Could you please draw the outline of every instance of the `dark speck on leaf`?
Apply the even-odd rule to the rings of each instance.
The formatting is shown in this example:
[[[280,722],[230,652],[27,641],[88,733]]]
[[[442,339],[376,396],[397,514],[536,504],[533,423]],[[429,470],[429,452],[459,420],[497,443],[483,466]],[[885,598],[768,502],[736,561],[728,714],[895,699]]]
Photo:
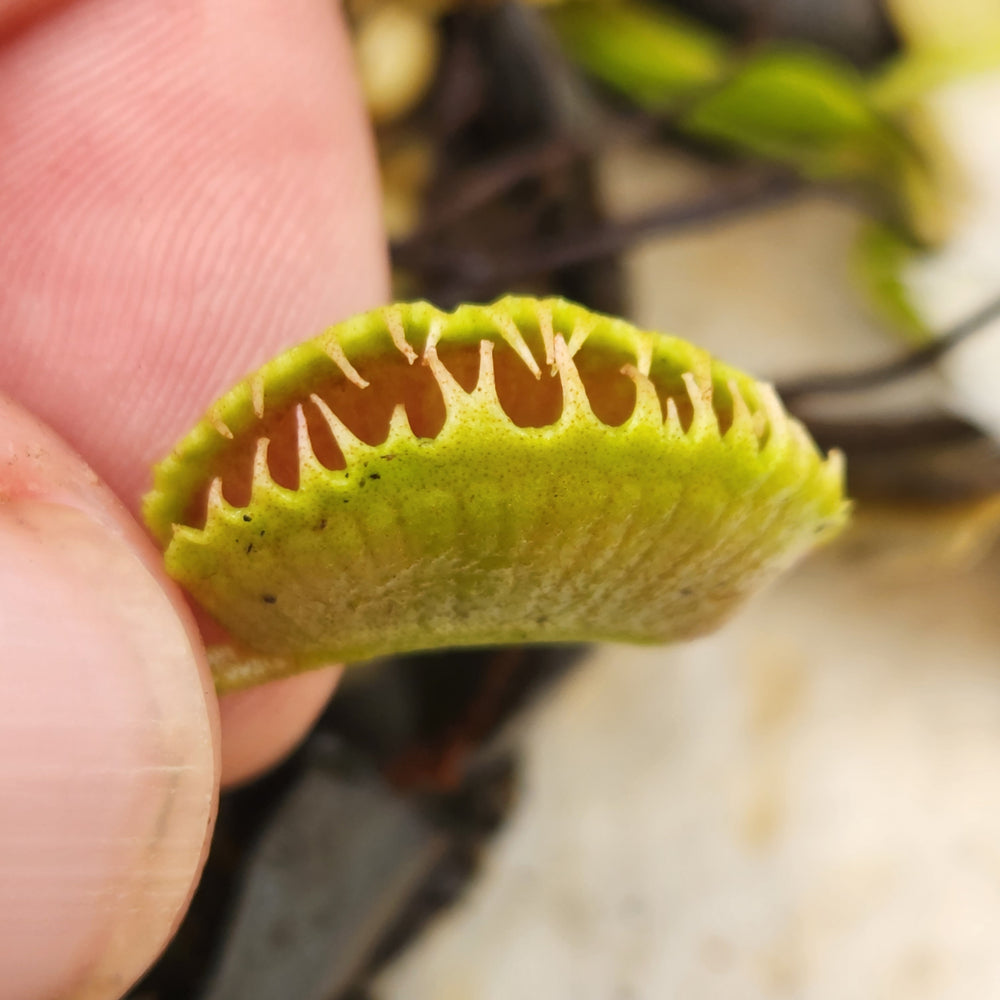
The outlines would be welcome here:
[[[368,477],[372,480],[379,480],[381,477],[379,473],[371,473]]]
[[[260,537],[263,537],[265,534],[265,530],[262,529],[259,533]]]
[[[252,542],[247,545],[246,549],[246,553],[249,554],[253,551],[253,544]]]
[[[251,522],[252,520],[252,516],[248,514],[243,514],[242,518],[244,522]]]
[[[261,598],[264,603],[271,604],[275,604],[277,599],[275,595],[271,594],[263,594]]]
[[[318,523],[315,530],[324,530],[327,524],[327,518],[322,518]]]

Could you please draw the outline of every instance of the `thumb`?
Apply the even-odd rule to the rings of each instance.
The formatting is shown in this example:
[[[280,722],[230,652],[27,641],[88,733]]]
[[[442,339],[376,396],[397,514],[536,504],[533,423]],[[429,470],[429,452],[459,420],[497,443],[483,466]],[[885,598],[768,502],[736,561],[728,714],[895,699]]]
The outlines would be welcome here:
[[[169,585],[159,578],[151,547],[114,497],[60,440],[0,395],[0,976],[5,1000],[34,1000],[51,997],[111,1000],[121,995],[162,949],[181,916],[203,863],[217,796],[217,713],[193,624]]]

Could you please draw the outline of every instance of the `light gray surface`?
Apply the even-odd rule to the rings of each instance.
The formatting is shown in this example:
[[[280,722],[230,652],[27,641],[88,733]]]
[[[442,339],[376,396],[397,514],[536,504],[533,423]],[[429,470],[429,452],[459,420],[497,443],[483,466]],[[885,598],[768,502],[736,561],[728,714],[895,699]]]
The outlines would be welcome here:
[[[317,769],[306,775],[277,812],[254,853],[224,957],[206,995],[206,1000],[325,1000],[352,980],[385,929],[385,925],[440,854],[441,842],[399,798],[371,783],[354,784]]]
[[[511,997],[587,1000],[738,997],[742,1000],[885,998],[956,1000],[1000,994],[1000,682],[996,560],[974,572],[943,568],[925,555],[871,560],[869,540],[823,557],[796,573],[719,635],[674,651],[606,647],[543,709],[530,733],[525,799],[473,893],[383,979],[379,1000],[507,1000]]]

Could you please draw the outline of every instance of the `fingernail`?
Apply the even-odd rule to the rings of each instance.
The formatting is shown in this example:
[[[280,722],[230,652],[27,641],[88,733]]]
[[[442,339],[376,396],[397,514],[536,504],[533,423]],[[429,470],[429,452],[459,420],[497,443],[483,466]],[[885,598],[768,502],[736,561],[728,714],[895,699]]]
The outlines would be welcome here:
[[[203,681],[191,632],[129,537],[79,507],[23,495],[0,503],[0,982],[4,999],[112,1000],[120,996],[156,957],[182,915],[202,864],[214,814],[218,772],[213,741],[214,705]]]

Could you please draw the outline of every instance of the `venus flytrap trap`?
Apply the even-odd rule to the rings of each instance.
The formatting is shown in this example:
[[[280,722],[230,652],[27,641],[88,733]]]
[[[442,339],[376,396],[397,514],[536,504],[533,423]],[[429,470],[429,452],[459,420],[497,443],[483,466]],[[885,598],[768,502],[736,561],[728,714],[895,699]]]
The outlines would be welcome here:
[[[509,297],[487,306],[466,305],[447,315],[425,303],[389,306],[345,322],[278,357],[225,395],[158,468],[145,507],[146,520],[166,549],[167,570],[233,635],[234,643],[210,650],[219,690],[243,687],[324,663],[442,647],[593,640],[659,643],[700,635],[718,625],[746,595],[842,525],[846,516],[839,456],[822,457],[801,425],[786,414],[772,390],[679,339],[646,332],[562,300]]]

